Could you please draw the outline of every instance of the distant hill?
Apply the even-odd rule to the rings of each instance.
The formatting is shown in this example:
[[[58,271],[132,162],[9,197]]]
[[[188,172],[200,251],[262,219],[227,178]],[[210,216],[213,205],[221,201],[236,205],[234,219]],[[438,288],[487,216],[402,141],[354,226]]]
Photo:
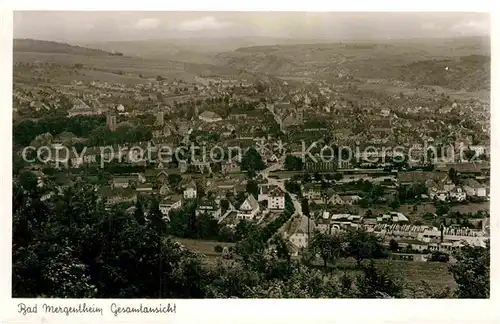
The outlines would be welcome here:
[[[451,89],[472,91],[489,89],[490,50],[489,39],[477,38],[429,39],[363,41],[345,41],[333,43],[302,44],[243,47],[216,55],[216,64],[243,70],[275,76],[316,76],[321,79],[348,73],[357,78],[400,80],[420,85],[436,85]]]
[[[29,39],[14,39],[13,46],[14,53],[17,52],[24,52],[47,53],[55,53],[70,54],[92,56],[107,56],[114,55],[121,56],[121,53],[114,53],[103,51],[104,50],[90,48],[72,45],[65,43],[41,40]]]
[[[226,38],[202,37],[187,37],[185,38],[159,39],[130,41],[95,42],[87,43],[82,43],[82,45],[101,49],[107,51],[117,51],[122,52],[126,55],[130,55],[139,56],[145,58],[160,58],[185,62],[213,64],[217,53],[233,51],[239,48],[248,48],[252,46],[264,46],[280,44],[282,45],[291,44],[314,43],[322,41],[281,38],[265,37],[230,37]]]

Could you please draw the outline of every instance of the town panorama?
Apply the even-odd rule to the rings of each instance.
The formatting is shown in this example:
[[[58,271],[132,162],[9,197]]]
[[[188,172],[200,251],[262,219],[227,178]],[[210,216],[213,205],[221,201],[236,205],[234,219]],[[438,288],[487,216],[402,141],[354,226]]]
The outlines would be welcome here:
[[[328,13],[302,28],[306,14],[259,13],[268,18],[258,20],[253,13],[211,13],[198,13],[168,21],[168,13],[144,18],[140,14],[20,12],[14,14],[13,73],[13,188],[12,297],[102,298],[489,298],[490,110],[490,36],[479,31],[488,21],[487,15],[433,13],[418,16],[378,13],[350,19],[347,14]],[[269,32],[271,36],[243,34],[250,21]],[[298,35],[282,34],[273,19],[287,25]],[[66,33],[51,27],[50,20],[69,24]],[[387,19],[383,28],[372,20],[386,15]],[[334,31],[320,29],[335,20]]]

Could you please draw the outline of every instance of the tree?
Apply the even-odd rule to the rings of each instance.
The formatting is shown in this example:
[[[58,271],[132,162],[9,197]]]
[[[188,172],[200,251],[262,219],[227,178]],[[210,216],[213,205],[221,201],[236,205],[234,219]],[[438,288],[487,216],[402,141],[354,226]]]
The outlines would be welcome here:
[[[182,179],[182,177],[178,174],[168,174],[168,182],[171,188],[178,188],[179,185]]]
[[[222,199],[220,202],[221,209],[224,211],[227,211],[230,207],[230,203],[228,199]]]
[[[328,271],[328,263],[332,263],[343,255],[344,252],[342,244],[342,238],[340,234],[332,234],[320,233],[316,232],[313,236],[308,248],[313,257],[314,256],[319,255],[323,262],[325,272]]]
[[[448,262],[449,260],[449,255],[443,252],[437,251],[433,251],[429,260],[430,261],[444,262]]]
[[[207,274],[198,257],[182,249],[172,241],[160,236],[151,226],[139,226],[135,220],[116,207],[106,209],[92,186],[79,184],[64,190],[62,194],[54,196],[50,201],[41,201],[35,193],[19,193],[24,201],[15,211],[13,217],[13,263],[12,294],[16,297],[101,298],[172,298],[203,297]]]
[[[399,246],[397,241],[393,239],[391,239],[389,243],[390,249],[393,252],[397,252],[399,250]]]
[[[457,262],[450,267],[450,270],[458,286],[455,293],[458,298],[490,298],[490,244],[488,241],[486,248],[466,246],[459,251],[456,256]]]
[[[310,215],[309,202],[307,198],[302,198],[301,201],[301,206],[302,212],[305,216],[310,217]]]
[[[286,180],[284,184],[286,190],[292,193],[296,194],[300,196],[301,194],[301,187],[299,183],[295,181],[290,180]]]
[[[227,226],[223,226],[219,231],[219,234],[218,241],[223,242],[236,242],[234,230]]]
[[[155,230],[158,235],[161,235],[166,233],[166,224],[163,218],[163,215],[159,207],[159,203],[158,203],[157,199],[153,198],[151,202],[148,214],[149,226],[150,224],[151,228]]]
[[[381,185],[377,184],[373,185],[372,184],[369,196],[373,198],[372,199],[376,200],[378,198],[382,197],[384,193],[384,189]]]
[[[255,180],[251,179],[247,181],[246,190],[247,193],[253,195],[256,199],[258,196],[259,192],[259,188],[258,184]]]
[[[356,281],[357,285],[357,293],[359,298],[397,298],[402,297],[403,285],[392,277],[387,270],[377,269],[372,259],[368,265],[362,267],[362,274],[358,276]]]
[[[372,200],[370,199],[360,199],[359,202],[360,207],[364,208],[368,208],[371,207],[372,203]]]
[[[382,246],[379,239],[362,229],[356,229],[347,231],[346,236],[346,240],[348,244],[347,252],[349,256],[351,256],[356,260],[358,267],[361,265],[362,260],[367,259],[381,257],[385,256]]]
[[[135,205],[134,216],[135,219],[139,225],[144,225],[145,223],[144,212],[142,203],[139,198],[137,200]]]
[[[289,171],[301,171],[303,168],[303,162],[301,158],[291,155],[287,155],[285,159],[284,166],[285,169]]]
[[[242,170],[247,171],[249,176],[252,177],[256,174],[256,172],[264,169],[265,165],[260,154],[259,153],[255,148],[249,148],[245,153],[242,158],[240,165]]]
[[[334,176],[334,180],[337,181],[341,180],[343,177],[342,173],[335,173]]]
[[[389,207],[393,208],[391,209],[395,209],[399,208],[400,204],[399,199],[396,198],[390,202]]]
[[[303,176],[303,180],[306,184],[307,183],[311,181],[311,177],[309,173],[305,173]]]
[[[459,181],[458,173],[457,172],[454,168],[450,168],[448,172],[448,176],[451,181],[456,185],[458,185]]]
[[[37,188],[38,181],[36,175],[30,171],[21,171],[19,175],[19,184],[26,190],[31,192]]]
[[[443,216],[447,214],[450,210],[450,205],[444,202],[439,201],[438,203],[437,201],[435,208],[436,206],[436,214],[439,216]]]

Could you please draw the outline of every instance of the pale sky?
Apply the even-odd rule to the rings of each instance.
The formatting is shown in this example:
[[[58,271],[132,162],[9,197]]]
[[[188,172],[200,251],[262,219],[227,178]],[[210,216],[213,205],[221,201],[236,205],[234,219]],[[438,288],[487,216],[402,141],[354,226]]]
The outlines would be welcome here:
[[[139,12],[29,11],[16,11],[14,15],[14,37],[73,42],[86,41],[117,41],[151,39],[164,39],[182,37],[230,37],[261,36],[309,39],[373,39],[431,37],[485,36],[490,35],[490,19],[488,13],[363,13],[359,12],[341,13],[295,12]]]

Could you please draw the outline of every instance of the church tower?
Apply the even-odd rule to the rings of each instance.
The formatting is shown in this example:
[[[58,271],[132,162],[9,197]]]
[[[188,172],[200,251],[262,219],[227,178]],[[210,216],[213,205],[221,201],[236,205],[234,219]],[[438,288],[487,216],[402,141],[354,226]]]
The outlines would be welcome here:
[[[106,121],[108,127],[111,131],[115,131],[116,129],[116,115],[114,114],[108,114],[106,120]]]
[[[164,112],[162,111],[158,111],[156,117],[156,124],[160,126],[163,126],[164,124]]]

